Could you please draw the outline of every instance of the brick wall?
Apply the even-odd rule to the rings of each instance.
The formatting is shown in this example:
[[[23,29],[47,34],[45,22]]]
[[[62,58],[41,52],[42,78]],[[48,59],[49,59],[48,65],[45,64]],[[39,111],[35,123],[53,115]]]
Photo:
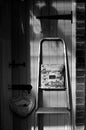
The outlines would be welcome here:
[[[77,0],[76,7],[76,124],[78,125],[82,125],[84,122],[84,117],[85,113],[84,115],[85,107],[85,2],[78,0]]]

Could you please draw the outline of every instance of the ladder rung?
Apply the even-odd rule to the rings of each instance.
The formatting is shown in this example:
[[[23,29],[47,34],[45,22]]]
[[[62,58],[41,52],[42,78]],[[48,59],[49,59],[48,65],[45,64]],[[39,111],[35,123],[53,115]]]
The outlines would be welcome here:
[[[36,112],[38,114],[67,114],[71,111],[66,107],[50,107],[52,108],[48,107],[41,107],[43,108],[38,108]]]
[[[58,88],[54,87],[39,87],[39,89],[47,91],[65,91],[67,89],[64,87],[56,87]]]

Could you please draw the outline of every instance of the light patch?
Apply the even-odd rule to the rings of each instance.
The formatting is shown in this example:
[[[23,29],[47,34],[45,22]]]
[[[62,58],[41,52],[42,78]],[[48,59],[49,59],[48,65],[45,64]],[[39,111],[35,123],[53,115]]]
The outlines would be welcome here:
[[[22,21],[21,23],[21,27],[23,35],[24,33],[24,26]]]
[[[52,7],[53,7],[60,13],[64,12],[67,13],[71,11],[72,10],[71,1],[67,2],[54,2],[52,3]]]
[[[71,130],[71,127],[69,126],[64,125],[66,126],[47,126],[45,127],[44,125],[44,130]],[[31,130],[34,130],[34,127],[32,125]],[[37,128],[37,127],[36,126],[36,128]],[[82,130],[83,130],[83,129],[82,128]]]
[[[34,127],[32,125],[31,130],[34,130]]]
[[[65,126],[50,126],[48,127],[44,127],[44,130],[67,130],[71,130],[67,128],[69,127]]]
[[[33,32],[36,34],[40,34],[41,32],[41,25],[40,20],[37,19],[35,15],[34,15],[32,11],[30,11],[30,26],[31,24],[33,28]]]
[[[45,2],[41,2],[39,0],[36,4],[37,7],[41,8],[46,5]]]

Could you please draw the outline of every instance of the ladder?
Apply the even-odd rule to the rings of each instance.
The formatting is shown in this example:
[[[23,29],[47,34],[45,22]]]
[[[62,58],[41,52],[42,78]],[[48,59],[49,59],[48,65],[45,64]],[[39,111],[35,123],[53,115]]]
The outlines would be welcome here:
[[[73,110],[72,105],[72,95],[70,81],[69,70],[68,63],[67,48],[65,43],[63,39],[57,38],[45,38],[41,40],[39,46],[39,50],[38,67],[38,77],[37,88],[36,103],[36,107],[34,119],[34,130],[43,130],[43,116],[46,115],[50,114],[51,115],[53,114],[58,115],[62,114],[67,115],[69,120],[70,130],[73,130],[74,126],[73,125],[73,118],[72,114]],[[60,106],[51,107],[47,107],[43,105],[44,103],[43,98],[44,94],[43,96],[44,91],[47,92],[45,91],[53,92],[51,91],[60,92],[65,92],[66,97],[66,101],[67,105],[64,107]],[[58,48],[60,44],[63,46],[63,54],[62,52],[63,57],[62,59],[64,59],[62,62],[61,58],[61,56],[57,63],[56,61],[54,64],[54,59],[56,59],[55,62],[57,59],[55,53],[59,55],[60,57],[61,51],[62,50],[58,49],[59,52],[57,53],[57,50],[54,50],[54,48]],[[49,64],[46,59],[44,63],[44,61],[43,58],[50,54],[51,59],[50,57]],[[47,50],[48,49],[48,45],[52,47],[51,48],[53,48],[53,52],[52,49],[49,50],[49,54]],[[44,47],[45,49],[42,48]],[[61,62],[59,61],[60,60],[61,60]],[[50,52],[51,50],[51,54]],[[69,128],[67,129],[69,130]]]

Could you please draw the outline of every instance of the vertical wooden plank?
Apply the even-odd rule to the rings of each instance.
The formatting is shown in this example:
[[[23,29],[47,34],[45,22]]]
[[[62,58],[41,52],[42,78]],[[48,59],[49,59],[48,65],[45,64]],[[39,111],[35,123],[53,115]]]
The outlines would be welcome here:
[[[1,71],[0,76],[0,83],[2,87],[3,84],[2,79],[2,75],[3,71],[2,70],[2,41],[0,39],[0,73]],[[1,99],[2,91],[1,93],[2,88],[1,86],[0,88],[0,109],[1,107]],[[1,117],[2,119],[1,114],[1,108],[0,111],[0,122],[2,121]],[[2,126],[0,124],[0,129],[2,130]]]
[[[9,101],[11,97],[11,93],[8,89],[8,85],[10,84],[11,80],[11,72],[9,68],[10,55],[11,53],[9,52],[11,52],[10,48],[11,50],[10,45],[10,41],[1,40],[2,52],[1,57],[2,55],[2,62],[1,60],[2,67],[1,65],[2,71],[2,79],[1,94],[1,129],[6,130],[12,130],[12,116],[11,112],[9,108]]]
[[[85,46],[85,34],[83,30],[83,34],[81,36],[81,32],[80,34],[82,27],[83,29],[84,30],[85,30],[85,24],[81,24],[84,23],[85,23],[85,5],[84,1],[77,1],[76,6],[76,31],[77,29],[76,33],[76,81],[78,85],[77,90],[79,90],[80,88],[79,89],[79,84],[85,84],[85,75],[84,77],[85,73],[85,48],[84,50]],[[84,93],[82,97],[79,95],[79,97],[76,96],[76,113],[78,112],[79,112],[86,110],[84,109],[85,105],[84,104],[85,100]],[[82,115],[78,114],[78,115],[76,114],[76,125],[84,125],[84,119],[85,119],[83,115],[83,112],[82,113]],[[82,76],[78,75],[78,73],[77,73],[80,69],[83,73],[83,69],[84,71],[84,75]],[[84,88],[81,88],[81,89],[82,92]],[[82,47],[83,45],[84,47],[84,48]],[[80,79],[82,80],[77,80]],[[81,46],[80,44],[81,42]]]
[[[21,63],[25,62],[25,67],[12,68],[12,84],[28,84],[26,83],[30,84],[30,55],[29,32],[29,9],[30,3],[26,1],[13,1],[12,6],[13,6],[12,11],[12,37],[13,35],[12,40],[12,60],[15,60],[15,63]],[[29,116],[25,118],[21,118],[16,115],[13,115],[13,129],[16,130],[20,129],[21,130],[28,130],[26,129],[30,130],[33,124],[33,123],[32,119],[33,120],[32,116],[34,114],[29,115],[27,115]],[[19,91],[15,92],[13,92],[14,97],[15,96],[18,96],[23,94],[23,92]]]
[[[74,0],[72,2],[72,11],[73,13],[72,20],[73,18],[72,23],[72,70],[71,74],[72,78],[72,85],[71,83],[72,87],[72,99],[73,107],[73,111],[72,115],[73,119],[72,121],[74,125],[74,128],[72,129],[75,129],[76,124],[75,120],[76,116],[75,118],[76,113],[75,115],[76,111],[76,1]]]
[[[2,61],[1,63],[2,59],[2,53],[1,49],[2,51],[1,46],[1,41],[0,44],[0,64],[1,62],[0,67],[0,73],[1,71],[0,76],[0,83],[2,87],[2,71],[1,66],[2,68]],[[1,100],[1,86],[0,88],[0,102]],[[0,110],[0,117],[1,117],[1,108]],[[1,102],[0,104],[0,109],[1,107]],[[0,118],[0,122],[1,122],[1,118]],[[0,124],[0,128],[1,130],[1,126]]]
[[[12,61],[11,61],[12,63],[14,59],[16,65],[17,64],[19,63],[20,64],[24,62],[26,63],[26,53],[25,42],[24,44],[25,40],[24,37],[25,39],[25,37],[22,31],[21,23],[22,24],[24,24],[22,20],[22,16],[21,13],[23,13],[22,10],[22,2],[16,1],[11,1],[13,2],[12,5]],[[12,84],[26,84],[26,68],[21,66],[17,67],[13,68],[12,66]],[[18,129],[22,130],[23,129],[27,129],[27,124],[26,126],[27,122],[26,124],[27,120],[25,119],[23,119],[19,117],[13,113],[13,130],[18,130]],[[18,91],[14,92],[13,90],[13,96],[19,96],[23,93],[20,91]]]
[[[8,3],[2,0],[0,1],[1,9],[1,18],[0,33],[0,57],[1,55],[0,60],[0,66],[1,64],[0,69],[1,69],[0,73],[1,75],[0,80],[1,78],[0,83],[0,91],[1,95],[0,100],[0,121],[1,125],[0,123],[1,130],[12,130],[12,117],[9,107],[9,100],[11,96],[11,91],[8,90],[8,86],[11,82],[11,70],[9,68],[9,64],[11,57],[11,39],[10,34],[11,28],[10,24],[11,26],[10,6],[11,8],[10,3],[9,1]]]

